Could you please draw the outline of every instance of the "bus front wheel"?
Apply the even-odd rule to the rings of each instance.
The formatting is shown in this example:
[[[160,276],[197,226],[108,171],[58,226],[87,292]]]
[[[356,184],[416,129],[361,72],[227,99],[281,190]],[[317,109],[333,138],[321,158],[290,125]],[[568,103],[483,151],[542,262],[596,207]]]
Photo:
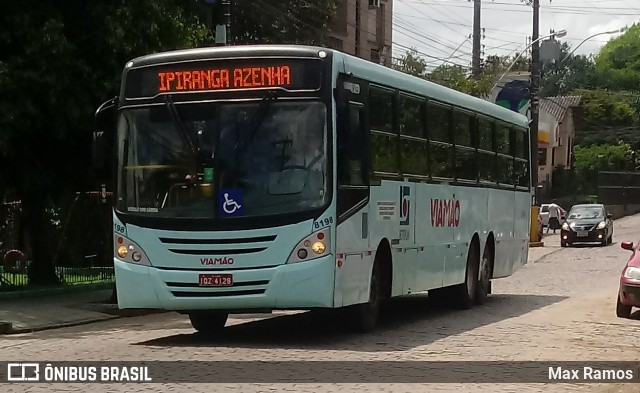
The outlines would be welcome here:
[[[224,328],[228,318],[228,313],[205,311],[199,311],[190,313],[189,314],[190,321],[194,329],[200,333],[207,334],[218,332]]]
[[[369,302],[355,306],[352,313],[354,327],[358,332],[365,333],[373,331],[377,326],[380,310],[380,304],[382,299],[381,290],[382,286],[381,275],[381,265],[377,259],[374,262],[370,284],[370,291]]]

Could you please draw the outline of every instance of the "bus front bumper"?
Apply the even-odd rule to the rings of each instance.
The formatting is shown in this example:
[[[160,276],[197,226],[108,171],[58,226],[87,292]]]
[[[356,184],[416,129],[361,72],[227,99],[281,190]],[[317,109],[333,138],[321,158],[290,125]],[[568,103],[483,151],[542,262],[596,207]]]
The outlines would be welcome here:
[[[328,308],[333,307],[334,292],[335,258],[332,254],[314,260],[292,264],[284,264],[277,267],[219,271],[173,270],[129,263],[114,259],[118,304],[120,309],[140,308],[151,309],[163,309],[176,311],[226,309],[234,310],[251,309],[295,309]],[[233,286],[223,287],[202,287],[198,285],[200,274],[231,274],[233,278]]]

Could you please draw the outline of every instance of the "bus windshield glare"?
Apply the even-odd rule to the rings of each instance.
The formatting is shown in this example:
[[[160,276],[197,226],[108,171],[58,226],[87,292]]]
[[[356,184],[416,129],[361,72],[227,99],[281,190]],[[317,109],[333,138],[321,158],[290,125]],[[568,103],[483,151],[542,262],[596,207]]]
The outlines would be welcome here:
[[[324,206],[328,199],[327,168],[327,112],[324,104],[314,100],[272,100],[266,97],[261,101],[246,103],[203,103],[175,104],[122,110],[118,127],[118,191],[117,208],[122,212],[168,218],[219,218],[275,215],[300,212]]]

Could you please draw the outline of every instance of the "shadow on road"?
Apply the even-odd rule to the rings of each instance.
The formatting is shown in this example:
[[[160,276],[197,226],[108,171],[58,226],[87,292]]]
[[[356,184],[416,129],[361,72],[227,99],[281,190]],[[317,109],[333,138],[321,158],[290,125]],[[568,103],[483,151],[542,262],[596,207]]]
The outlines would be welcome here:
[[[379,328],[373,333],[362,335],[350,333],[343,319],[336,313],[305,313],[275,317],[228,326],[215,337],[208,337],[193,333],[179,334],[136,343],[134,345],[158,347],[227,347],[308,349],[351,350],[369,352],[405,350],[431,343],[448,336],[461,334],[474,329],[528,313],[566,299],[562,296],[522,295],[492,295],[485,305],[468,310],[454,310],[440,307],[430,303],[426,296],[417,295],[408,297],[395,299],[385,308]]]

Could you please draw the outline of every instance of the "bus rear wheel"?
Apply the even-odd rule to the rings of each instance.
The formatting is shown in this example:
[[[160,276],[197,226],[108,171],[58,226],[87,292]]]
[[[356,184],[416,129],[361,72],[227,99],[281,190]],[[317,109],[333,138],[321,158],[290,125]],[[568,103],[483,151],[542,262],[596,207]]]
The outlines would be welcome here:
[[[205,334],[209,334],[218,332],[224,328],[228,318],[228,313],[209,311],[198,311],[189,313],[189,317],[193,328],[200,333]]]
[[[462,284],[458,285],[453,288],[453,300],[456,307],[463,309],[468,309],[472,307],[475,302],[476,296],[478,289],[479,252],[476,244],[473,242],[469,251],[466,265],[465,282]]]
[[[480,272],[475,294],[475,304],[479,305],[484,304],[490,292],[491,284],[492,266],[492,262],[493,258],[491,250],[489,247],[485,247],[485,252],[483,253],[483,257],[480,261]]]

